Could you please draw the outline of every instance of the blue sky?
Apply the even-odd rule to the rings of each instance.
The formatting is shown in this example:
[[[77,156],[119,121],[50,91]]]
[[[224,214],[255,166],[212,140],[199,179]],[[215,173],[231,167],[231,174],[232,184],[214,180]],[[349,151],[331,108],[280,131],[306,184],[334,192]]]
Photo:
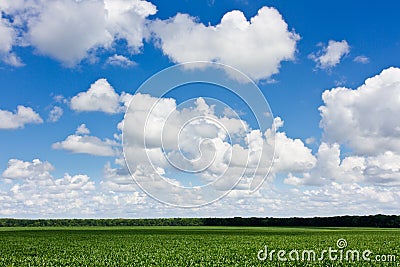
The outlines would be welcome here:
[[[381,4],[374,1],[353,2],[343,1],[328,2],[314,1],[202,1],[76,0],[0,2],[1,18],[0,29],[0,217],[163,217],[186,216],[305,216],[384,213],[398,214],[400,175],[400,123],[396,116],[400,110],[400,34],[398,28],[398,12],[400,5],[396,0]],[[149,78],[165,68],[192,60],[209,61],[230,65],[252,78],[270,106],[278,128],[274,134],[277,158],[267,179],[257,192],[250,194],[245,180],[225,198],[201,208],[191,209],[168,206],[153,199],[166,193],[150,182],[152,198],[134,183],[123,161],[120,124],[127,109],[140,118],[139,104],[148,105],[152,100],[140,95],[128,104],[137,89]],[[160,105],[168,111],[172,106],[178,121],[187,115],[178,105],[189,98],[212,96],[226,103],[237,103],[231,107],[239,114],[234,123],[249,123],[249,128],[235,134],[248,153],[252,153],[248,135],[258,129],[243,105],[226,92],[212,89],[208,94],[202,86],[188,86],[170,93]],[[194,101],[191,116],[210,114],[221,122],[225,115],[220,111],[213,111],[209,102],[205,112]],[[178,206],[186,206],[176,198],[181,192],[171,191],[170,199],[162,200]],[[133,156],[131,169],[148,166]],[[268,136],[263,129],[258,141],[268,147]],[[174,172],[161,161],[159,167],[169,175]],[[212,136],[211,132],[194,132],[190,136]],[[169,178],[185,183],[184,173]],[[210,171],[200,175],[205,181],[216,172]],[[211,121],[201,120],[202,127],[211,127]],[[139,183],[152,175],[138,178]],[[176,99],[176,106],[166,100]],[[230,75],[220,70],[221,75]]]

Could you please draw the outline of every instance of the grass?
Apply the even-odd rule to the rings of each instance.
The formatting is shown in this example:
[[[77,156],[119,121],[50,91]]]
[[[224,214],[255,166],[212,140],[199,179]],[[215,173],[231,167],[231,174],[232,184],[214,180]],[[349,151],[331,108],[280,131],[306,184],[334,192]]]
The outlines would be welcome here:
[[[42,228],[0,228],[0,266],[400,266],[400,229],[353,228],[315,228],[271,227],[266,228],[246,227],[92,227],[70,227]],[[278,261],[276,253],[272,262],[268,259],[264,261],[257,260],[257,253],[267,245],[269,250],[286,250],[288,254],[292,249],[303,250],[314,250],[318,253],[330,247],[337,250],[336,241],[341,238],[347,239],[348,245],[346,249],[356,249],[362,252],[367,249],[372,251],[371,260],[376,254],[389,255],[396,255],[396,262],[330,261],[327,257],[322,261]]]

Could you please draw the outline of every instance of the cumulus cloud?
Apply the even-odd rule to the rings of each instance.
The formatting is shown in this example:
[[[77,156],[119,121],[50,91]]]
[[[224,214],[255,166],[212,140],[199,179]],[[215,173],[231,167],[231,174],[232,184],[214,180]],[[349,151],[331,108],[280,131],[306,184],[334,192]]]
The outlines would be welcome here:
[[[32,108],[23,106],[19,105],[21,106],[18,106],[16,111],[12,112],[5,110],[0,110],[0,129],[13,129],[22,128],[27,124],[38,124],[43,123],[43,120],[38,113],[35,112]]]
[[[80,135],[89,134],[90,134],[90,130],[87,128],[86,124],[81,124],[76,130],[76,134]]]
[[[295,33],[288,30],[288,26],[276,8],[264,7],[259,10],[257,14],[248,21],[242,12],[237,10],[226,13],[219,24],[214,26],[206,26],[187,14],[179,14],[168,20],[156,20],[151,25],[151,29],[154,33],[154,37],[158,41],[158,45],[167,56],[174,62],[180,63],[190,61],[214,61],[232,66],[237,68],[256,80],[266,79],[279,71],[280,63],[286,60],[293,60],[295,56],[296,46],[299,36]]]
[[[95,187],[95,183],[86,175],[79,174],[71,176],[67,173],[61,178],[54,178],[51,173],[54,169],[53,165],[46,161],[44,162],[36,158],[32,162],[15,159],[10,159],[7,168],[3,173],[0,180],[0,185],[3,179],[11,179],[12,183],[9,190],[5,191],[0,190],[1,210],[1,215],[14,215],[16,214],[24,216],[34,214],[39,217],[47,216],[58,213],[64,214],[71,213],[74,209],[76,213],[81,208],[80,214],[85,213],[86,204],[90,205],[91,195]]]
[[[54,170],[54,167],[48,162],[42,162],[38,159],[35,159],[31,162],[26,162],[21,160],[15,159],[9,159],[7,168],[2,174],[2,178],[13,179],[46,179],[50,177],[50,172]]]
[[[394,212],[390,210],[390,203],[396,203],[400,200],[396,188],[373,186],[364,186],[356,183],[346,184],[341,184],[336,182],[332,182],[321,188],[317,188],[304,191],[304,200],[308,203],[313,202],[316,204],[315,208],[318,209],[332,207],[336,209],[341,210],[341,214],[374,214],[383,212],[391,214]],[[342,205],[347,208],[342,209],[339,207]],[[349,205],[350,202],[353,205]]]
[[[384,153],[377,156],[371,157],[367,157],[364,171],[367,181],[371,183],[385,185],[400,186],[400,155],[389,151]]]
[[[304,185],[312,185],[323,186],[333,182],[341,184],[366,184],[369,186],[400,186],[400,156],[392,152],[388,151],[382,154],[375,156],[348,156],[341,158],[341,153],[339,143],[332,144],[322,143],[316,155],[317,163],[313,169],[298,176],[291,174],[284,180],[285,183],[297,186]]]
[[[11,159],[9,163],[5,174],[0,175],[0,212],[2,216],[34,217],[38,218],[49,217],[77,218],[88,217],[123,217],[127,214],[137,217],[148,217],[153,216],[164,217],[168,214],[183,217],[193,213],[193,209],[175,209],[154,201],[139,190],[131,179],[125,167],[115,168],[108,163],[104,166],[104,177],[98,182],[84,174],[78,174],[72,175],[67,173],[60,177],[55,177],[51,174],[54,169],[53,165],[48,162],[37,159],[30,162],[16,159]],[[395,187],[365,185],[353,182],[344,184],[333,181],[320,187],[308,188],[301,190],[294,188],[274,188],[270,183],[264,183],[257,193],[251,194],[242,190],[234,190],[224,198],[215,203],[195,210],[199,216],[259,216],[263,213],[267,216],[321,216],[328,215],[394,213],[392,203],[400,202],[400,195]],[[3,176],[11,176],[9,179]]]
[[[400,77],[400,68],[389,68],[374,77],[367,79],[364,84],[356,89],[350,89],[341,87],[325,91],[322,96],[324,103],[319,109],[321,113],[321,119],[320,124],[324,131],[325,142],[322,142],[315,156],[316,160],[314,167],[305,172],[289,173],[284,182],[295,186],[310,185],[325,186],[332,183],[341,185],[357,184],[357,186],[367,185],[369,191],[381,186],[400,186],[400,136],[399,131],[400,125],[395,115],[399,113]],[[342,156],[341,146],[346,146],[347,154]],[[384,195],[380,194],[378,199],[383,199]]]
[[[315,158],[312,154],[311,149],[305,146],[303,142],[299,139],[294,139],[288,138],[284,132],[278,132],[275,136],[276,147],[275,150],[274,172],[278,173],[287,172],[303,172],[307,170],[311,169],[315,166],[316,162]]]
[[[146,25],[146,18],[150,15],[154,15],[157,11],[156,6],[147,1],[139,0],[104,0],[105,8],[107,11],[107,30],[113,35],[115,39],[122,39],[126,40],[130,49],[134,53],[138,53],[143,44],[143,38],[147,38],[150,34]]]
[[[105,165],[109,170],[109,174],[105,175],[104,180],[97,183],[86,174],[77,174],[73,175],[66,173],[60,178],[54,177],[52,173],[55,169],[51,163],[34,158],[33,162],[16,159],[10,159],[7,168],[0,176],[0,215],[5,216],[26,216],[39,218],[48,217],[72,217],[76,218],[89,216],[93,217],[118,216],[129,214],[135,215],[131,208],[136,205],[139,210],[147,210],[152,207],[155,203],[144,206],[148,198],[144,193],[139,192],[131,180],[131,184],[122,185],[115,180],[120,174],[113,171],[110,165]]]
[[[183,62],[197,60],[215,61],[231,65],[243,71],[255,80],[269,79],[271,75],[278,73],[281,61],[294,59],[297,43],[299,36],[288,29],[288,25],[276,9],[268,7],[261,8],[256,16],[248,20],[241,11],[232,11],[225,14],[218,25],[212,26],[206,26],[187,14],[179,14],[168,20],[149,21],[148,16],[153,15],[158,11],[152,3],[142,0],[101,0],[97,1],[57,0],[49,2],[44,0],[33,1],[14,1],[15,3],[0,2],[0,7],[10,20],[2,19],[0,23],[0,34],[4,37],[0,43],[0,50],[3,54],[3,60],[15,66],[19,66],[23,64],[11,49],[15,46],[33,46],[38,53],[49,56],[60,61],[68,67],[72,67],[84,60],[95,61],[99,51],[112,51],[116,42],[123,40],[127,45],[127,51],[133,54],[140,53],[143,46],[143,40],[156,40],[157,44],[170,59],[175,62]],[[116,54],[108,58],[106,64],[122,66],[134,66],[134,62],[123,56]]]
[[[14,32],[13,28],[8,25],[6,20],[2,18],[0,18],[0,37],[1,35],[0,44],[0,53],[5,54],[11,51],[14,40]]]
[[[331,145],[326,143],[321,143],[321,144],[316,155],[316,162],[312,169],[297,176],[290,173],[284,181],[285,183],[298,186],[301,185],[314,185],[321,186],[333,182],[347,183],[358,182],[362,182],[364,179],[363,173],[364,163],[364,159],[360,157],[347,157],[341,161],[340,156],[340,146],[336,143]]]
[[[328,46],[323,46],[321,50],[313,54],[310,54],[309,57],[317,63],[317,67],[324,69],[328,68],[333,67],[340,63],[342,57],[348,54],[350,50],[350,46],[348,44],[346,40],[338,41],[331,40],[328,42]]]
[[[60,119],[63,114],[63,110],[62,108],[58,106],[54,106],[49,113],[48,121],[52,122],[56,122]]]
[[[104,5],[101,1],[82,1],[58,0],[45,3],[42,8],[39,15],[29,21],[29,42],[41,53],[53,57],[63,62],[68,66],[72,66],[76,64],[82,59],[88,56],[88,51],[100,47],[110,47],[114,37],[106,30],[106,12]]]
[[[66,150],[73,153],[77,153],[94,155],[99,156],[115,156],[119,154],[118,147],[119,145],[116,141],[109,139],[102,140],[97,137],[87,135],[91,132],[87,128],[85,124],[81,124],[77,129],[75,134],[69,136],[63,141],[54,143],[52,146],[53,149],[61,149]]]
[[[31,45],[41,54],[50,56],[71,67],[77,64],[83,59],[93,57],[98,49],[110,49],[117,40],[125,40],[131,54],[138,53],[143,45],[143,39],[149,35],[146,25],[146,17],[156,13],[156,7],[149,2],[141,0],[107,0],[95,1],[85,0],[81,1],[71,0],[62,0],[50,1],[41,0],[37,1],[14,1],[10,3],[2,0],[0,7],[11,20],[2,20],[0,24],[0,33],[3,38],[0,44],[0,51],[5,51],[7,57],[3,56],[3,60],[7,60],[17,65],[22,64],[11,51],[13,46],[24,45]]]
[[[0,17],[0,57],[5,63],[15,67],[20,67],[24,65],[21,60],[16,54],[12,52],[12,48],[14,44],[16,36],[16,33],[14,29],[7,20],[4,19]]]
[[[113,66],[117,66],[127,68],[127,67],[131,67],[137,65],[137,63],[124,56],[115,54],[114,55],[108,58],[106,62],[106,64]]]
[[[217,187],[221,190],[226,190],[234,185],[240,172],[235,169],[242,169],[241,162],[237,162],[237,168],[228,171],[231,156],[237,159],[234,155],[241,150],[233,151],[231,146],[228,142],[229,137],[238,134],[246,136],[244,130],[248,126],[236,118],[219,118],[214,113],[214,108],[206,103],[204,99],[200,98],[194,100],[190,108],[179,109],[174,98],[163,98],[159,99],[148,95],[136,94],[133,98],[124,120],[124,153],[130,170],[135,178],[147,192],[164,202],[187,206],[198,205],[208,201],[207,197],[213,198],[213,195],[218,194]],[[176,175],[185,171],[199,173],[191,176],[190,183],[185,185],[185,181],[178,179]],[[192,188],[191,185],[207,183],[218,180],[214,188],[209,189],[201,188]],[[202,190],[207,190],[208,195],[203,198],[196,193],[203,195]],[[230,176],[216,179],[229,171]],[[190,186],[190,189],[186,189],[181,186]],[[245,157],[247,157],[247,151],[244,151]]]
[[[235,189],[244,191],[253,189],[252,185],[261,183],[271,171],[270,166],[273,159],[275,148],[275,157],[271,175],[273,176],[278,173],[305,172],[313,168],[316,163],[316,159],[300,139],[291,139],[283,132],[276,132],[271,128],[262,133],[259,129],[253,129],[244,121],[237,117],[232,117],[233,113],[222,109],[220,114],[216,112],[216,107],[207,103],[203,98],[194,99],[190,107],[180,108],[173,98],[156,98],[149,95],[135,94],[124,120],[124,153],[128,166],[136,180],[151,194],[156,197],[161,196],[166,198],[162,201],[182,205],[195,205],[208,200],[200,198],[202,190],[207,190],[207,197],[212,198],[215,194],[229,190],[236,185]],[[186,180],[176,179],[182,171],[196,174],[191,176],[189,185]],[[186,190],[181,186],[206,185],[212,183],[212,187],[206,188],[194,187],[193,191]],[[283,125],[283,121],[279,118],[275,118],[276,129]]]
[[[321,120],[320,125],[323,129],[325,138],[331,142],[337,142],[346,145],[359,155],[377,155],[389,151],[400,153],[400,123],[397,117],[400,112],[400,68],[388,68],[377,75],[366,80],[364,84],[354,90],[342,87],[327,90],[323,93],[322,98],[324,105],[319,108],[321,115]]]
[[[119,95],[115,92],[114,88],[110,85],[106,79],[102,78],[93,83],[87,91],[79,93],[71,99],[70,104],[71,109],[78,111],[99,111],[111,114],[119,113],[124,111],[126,103],[129,102],[131,95],[126,93]]]

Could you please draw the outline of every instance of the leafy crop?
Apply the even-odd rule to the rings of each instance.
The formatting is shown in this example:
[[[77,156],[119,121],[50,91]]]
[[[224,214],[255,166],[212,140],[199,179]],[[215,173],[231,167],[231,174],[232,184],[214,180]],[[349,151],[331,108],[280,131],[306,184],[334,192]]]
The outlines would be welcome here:
[[[278,228],[214,227],[105,227],[70,228],[0,228],[0,266],[397,266],[400,261],[400,230],[396,229],[329,228]],[[295,249],[299,250],[312,249],[320,251],[329,247],[336,247],[336,241],[341,238],[347,239],[349,249],[370,250],[375,254],[396,255],[396,262],[334,261],[289,261],[283,262],[276,259],[261,261],[257,259],[257,253],[267,245],[269,249],[279,250],[283,249],[289,251]]]

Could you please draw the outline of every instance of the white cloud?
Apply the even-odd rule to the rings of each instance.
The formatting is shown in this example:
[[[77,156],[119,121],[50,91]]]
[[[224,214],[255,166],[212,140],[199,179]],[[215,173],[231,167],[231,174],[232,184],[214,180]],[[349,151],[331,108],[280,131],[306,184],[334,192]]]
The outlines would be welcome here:
[[[106,64],[114,66],[124,67],[125,68],[135,66],[137,65],[137,63],[124,56],[115,54],[113,56],[108,58],[106,62]]]
[[[80,60],[88,56],[88,51],[101,47],[110,48],[114,37],[106,30],[106,10],[102,1],[83,1],[61,0],[44,3],[38,16],[29,20],[29,42],[41,53],[55,58],[63,62],[68,66],[72,66],[80,62]]]
[[[131,95],[126,93],[119,95],[115,92],[114,88],[110,85],[106,79],[102,78],[93,83],[88,90],[89,91],[79,93],[71,99],[70,104],[71,109],[78,111],[99,111],[111,114],[119,113],[124,111],[126,103],[129,102]]]
[[[56,122],[60,119],[63,114],[63,110],[62,108],[58,106],[54,106],[49,113],[48,121],[52,122]]]
[[[240,180],[236,190],[249,190],[252,184],[261,182],[269,172],[275,145],[275,161],[272,170],[272,176],[278,173],[307,172],[315,166],[316,160],[311,151],[301,140],[288,138],[284,132],[273,132],[270,128],[264,133],[257,129],[251,129],[247,123],[238,117],[232,117],[233,112],[229,112],[228,117],[225,110],[221,109],[221,114],[216,114],[215,107],[210,105],[202,98],[195,99],[191,108],[180,109],[173,98],[164,98],[158,99],[148,95],[136,94],[133,98],[124,120],[124,151],[126,160],[135,179],[151,194],[156,197],[165,197],[164,201],[182,205],[195,205],[207,200],[199,198],[202,190],[210,190],[209,198],[215,193],[211,190],[225,191],[233,187],[236,181]],[[198,171],[190,180],[195,184],[205,185],[213,181],[212,189],[199,188],[197,192],[189,191],[173,186],[174,183],[181,184],[183,180],[177,179],[177,170]],[[279,118],[275,118],[275,125],[279,128],[284,122]]]
[[[55,168],[48,162],[43,162],[38,159],[28,162],[16,159],[11,159],[8,164],[8,168],[2,174],[3,179],[12,179],[12,183],[9,190],[5,191],[0,190],[1,208],[0,214],[30,216],[34,215],[38,217],[49,216],[56,214],[62,215],[74,213],[85,214],[92,201],[92,197],[95,187],[95,183],[86,175],[79,174],[71,176],[67,173],[61,178],[54,178],[51,173]]]
[[[7,168],[2,174],[2,178],[13,179],[46,179],[50,177],[50,172],[54,170],[54,167],[48,162],[42,162],[38,159],[35,159],[31,162],[26,162],[21,160],[15,159],[9,159]]]
[[[307,148],[304,144],[300,139],[294,139],[288,138],[284,132],[278,132],[275,136],[276,147],[275,151],[274,172],[278,173],[285,172],[303,172],[310,169],[314,167],[316,163],[316,159],[312,154],[311,149]]]
[[[80,153],[93,155],[100,156],[115,156],[120,153],[118,149],[119,145],[116,141],[108,139],[102,140],[97,137],[87,135],[91,132],[87,129],[85,124],[81,124],[77,129],[75,134],[69,136],[63,141],[54,143],[52,146],[53,149],[63,149],[69,151],[73,153]]]
[[[54,170],[53,164],[36,159],[31,162],[17,159],[10,159],[6,170],[0,176],[0,215],[35,218],[68,218],[107,217],[114,216],[121,217],[125,214],[130,214],[135,217],[136,212],[132,212],[132,206],[138,212],[145,212],[151,209],[159,210],[160,204],[152,202],[147,205],[148,198],[145,194],[138,191],[132,180],[128,183],[122,184],[118,182],[118,176],[121,175],[108,165],[109,173],[105,179],[97,183],[86,174],[79,174],[71,175],[67,172],[60,178],[55,177],[51,174]]]
[[[366,64],[370,62],[370,59],[367,57],[363,55],[361,55],[356,57],[352,60],[355,62],[359,63]]]
[[[16,67],[21,67],[26,65],[22,62],[22,61],[16,54],[11,52],[3,57],[3,61],[11,66]]]
[[[0,57],[5,63],[15,67],[20,67],[24,65],[21,60],[21,59],[17,57],[15,53],[12,52],[12,48],[14,44],[16,35],[16,33],[12,26],[8,21],[0,17]]]
[[[150,25],[160,48],[172,61],[180,63],[190,61],[214,61],[230,65],[237,68],[256,80],[266,79],[278,72],[281,61],[294,59],[298,35],[288,30],[288,26],[277,9],[264,7],[259,10],[257,15],[248,21],[241,11],[232,11],[225,14],[217,26],[206,26],[187,14],[178,14],[167,21],[157,20]]]
[[[79,126],[78,127],[76,131],[76,134],[79,135],[90,134],[90,130],[86,127],[86,124],[82,124]]]
[[[53,99],[56,103],[68,103],[68,102],[63,95],[55,95],[54,94]]]
[[[13,28],[9,26],[6,20],[2,18],[0,18],[0,37],[1,35],[0,44],[0,53],[2,54],[6,54],[10,52],[11,51],[14,40],[14,32]]]
[[[6,110],[0,110],[0,129],[13,129],[22,128],[27,124],[38,124],[43,123],[43,120],[38,113],[35,112],[32,108],[19,105],[14,113]]]
[[[4,20],[0,22],[0,33],[3,38],[0,44],[0,49],[7,52],[8,57],[3,59],[14,63],[14,65],[22,64],[16,55],[10,52],[13,46],[21,46],[31,45],[41,54],[50,56],[71,67],[78,64],[82,59],[95,57],[97,49],[111,49],[115,41],[122,39],[126,41],[131,54],[138,53],[143,45],[143,39],[149,35],[146,25],[146,17],[156,13],[156,7],[149,2],[140,0],[101,0],[97,1],[85,0],[80,1],[74,0],[63,0],[47,1],[43,0],[29,1],[12,1],[12,3],[5,1],[0,2],[0,9],[12,18],[12,23]]]
[[[320,186],[325,185],[333,181],[343,183],[363,182],[365,179],[363,172],[365,168],[365,159],[361,157],[357,157],[351,156],[347,157],[342,160],[340,158],[340,146],[337,144],[330,145],[326,143],[321,143],[316,156],[317,161],[314,167],[308,171],[302,173],[301,178],[291,174],[284,180],[285,183],[298,186],[301,185],[316,185]]]
[[[230,151],[235,154],[227,140],[228,135],[243,134],[246,124],[235,118],[218,118],[214,113],[214,108],[206,103],[202,98],[195,99],[190,108],[178,109],[175,99],[169,98],[155,98],[148,95],[136,94],[133,98],[124,120],[124,154],[134,177],[147,192],[161,200],[179,205],[191,206],[201,204],[208,201],[196,194],[208,189],[201,188],[185,189],[181,181],[174,175],[169,174],[182,170],[194,171],[208,169],[190,177],[191,183],[205,184],[220,177],[217,183],[214,189],[208,190],[209,194],[204,198],[211,198],[220,192],[215,189],[225,190],[233,186],[238,175],[242,174],[240,170],[236,173],[236,169],[243,169],[241,165],[235,169],[227,170],[230,159]],[[230,172],[229,178],[221,176],[226,172]],[[248,151],[243,152],[247,155]]]
[[[285,183],[297,186],[302,185],[315,185],[322,186],[333,182],[341,184],[350,184],[354,183],[361,184],[366,184],[370,186],[400,186],[400,156],[392,152],[388,151],[382,154],[375,156],[347,156],[341,159],[340,154],[341,154],[340,147],[337,143],[330,145],[326,143],[322,143],[319,148],[317,155],[316,153],[317,162],[314,168],[297,176],[290,174],[284,181]]]
[[[322,142],[315,156],[317,160],[313,169],[295,174],[290,173],[284,182],[293,185],[313,185],[324,186],[333,182],[341,185],[347,185],[355,183],[359,185],[368,185],[369,191],[379,186],[400,186],[400,123],[396,118],[400,111],[400,68],[389,68],[374,77],[367,79],[363,85],[354,90],[343,87],[325,91],[322,96],[325,105],[320,107],[321,117],[320,124],[324,131],[324,139],[330,143]],[[346,156],[341,155],[341,144],[350,150]],[[378,199],[383,200],[384,196],[380,195]]]
[[[14,178],[5,178],[3,173],[0,180],[0,214],[4,216],[39,218],[85,218],[123,217],[129,215],[135,217],[164,217],[168,216],[185,217],[193,213],[193,209],[184,209],[169,207],[152,200],[138,189],[129,176],[125,168],[117,169],[108,164],[104,168],[104,177],[100,182],[96,182],[87,175],[83,174],[66,174],[59,178],[54,177],[51,173],[54,167],[49,163],[38,160],[27,162],[15,159],[9,161],[9,167],[13,165]],[[355,214],[397,213],[392,204],[400,201],[400,195],[395,187],[364,185],[352,182],[344,184],[332,181],[320,187],[308,188],[301,190],[297,188],[276,189],[269,183],[265,183],[254,195],[242,190],[233,190],[228,196],[213,204],[195,210],[198,216],[301,216],[315,216]],[[11,181],[10,185],[1,182],[5,179]]]
[[[388,151],[380,155],[373,157],[367,157],[364,171],[367,181],[374,184],[390,185],[395,186],[400,186],[400,155],[389,151]]]
[[[307,202],[313,201],[320,204],[315,208],[320,209],[327,208],[327,206],[333,207],[340,209],[340,205],[347,207],[347,214],[369,214],[380,213],[382,212],[391,214],[394,212],[390,210],[390,203],[396,203],[400,200],[399,195],[396,191],[396,188],[368,186],[362,186],[356,183],[348,184],[341,184],[333,182],[323,187],[304,191],[304,193],[307,197]],[[323,201],[329,201],[328,205],[324,205]]]
[[[126,41],[128,51],[132,54],[140,53],[143,46],[143,39],[150,40],[151,31],[155,32],[154,36],[160,40],[160,46],[165,54],[169,56],[174,62],[183,62],[191,60],[205,60],[216,61],[234,66],[244,71],[255,80],[266,79],[279,71],[280,62],[286,60],[293,60],[296,49],[296,43],[299,38],[297,34],[289,31],[286,23],[276,9],[267,7],[260,9],[257,15],[248,21],[241,11],[233,11],[224,15],[220,24],[213,26],[205,26],[186,14],[178,14],[173,18],[166,21],[158,20],[154,22],[148,21],[147,17],[156,13],[157,9],[152,3],[141,0],[100,0],[96,1],[86,0],[57,0],[49,2],[44,0],[36,1],[18,1],[14,3],[1,2],[0,7],[12,20],[2,20],[0,24],[0,33],[5,36],[0,43],[0,47],[4,52],[3,60],[15,66],[23,65],[20,59],[12,51],[13,46],[32,46],[41,54],[49,56],[58,60],[68,67],[72,67],[86,59],[90,62],[97,62],[96,56],[99,51],[112,51],[115,42],[122,40]],[[114,55],[109,58],[106,63],[133,67],[135,63],[127,58],[119,55]]]
[[[122,39],[126,40],[132,53],[138,53],[143,44],[143,38],[147,38],[150,34],[146,25],[146,18],[150,15],[154,15],[157,11],[156,7],[151,3],[146,1],[140,0],[105,0],[105,8],[107,11],[107,30],[113,35],[115,39]]]
[[[321,50],[314,54],[310,54],[310,58],[314,60],[317,64],[317,67],[324,69],[328,68],[333,67],[340,63],[342,57],[348,54],[350,50],[350,46],[348,44],[346,40],[338,41],[330,40],[327,47],[323,46],[322,50]]]
[[[364,84],[354,90],[348,88],[340,87],[325,91],[322,96],[324,105],[319,108],[322,118],[320,124],[324,131],[324,135],[327,140],[331,142],[336,142],[347,145],[357,154],[364,155],[377,155],[389,151],[400,153],[400,123],[398,119],[398,114],[400,114],[400,68],[389,68],[374,77],[367,79]]]

